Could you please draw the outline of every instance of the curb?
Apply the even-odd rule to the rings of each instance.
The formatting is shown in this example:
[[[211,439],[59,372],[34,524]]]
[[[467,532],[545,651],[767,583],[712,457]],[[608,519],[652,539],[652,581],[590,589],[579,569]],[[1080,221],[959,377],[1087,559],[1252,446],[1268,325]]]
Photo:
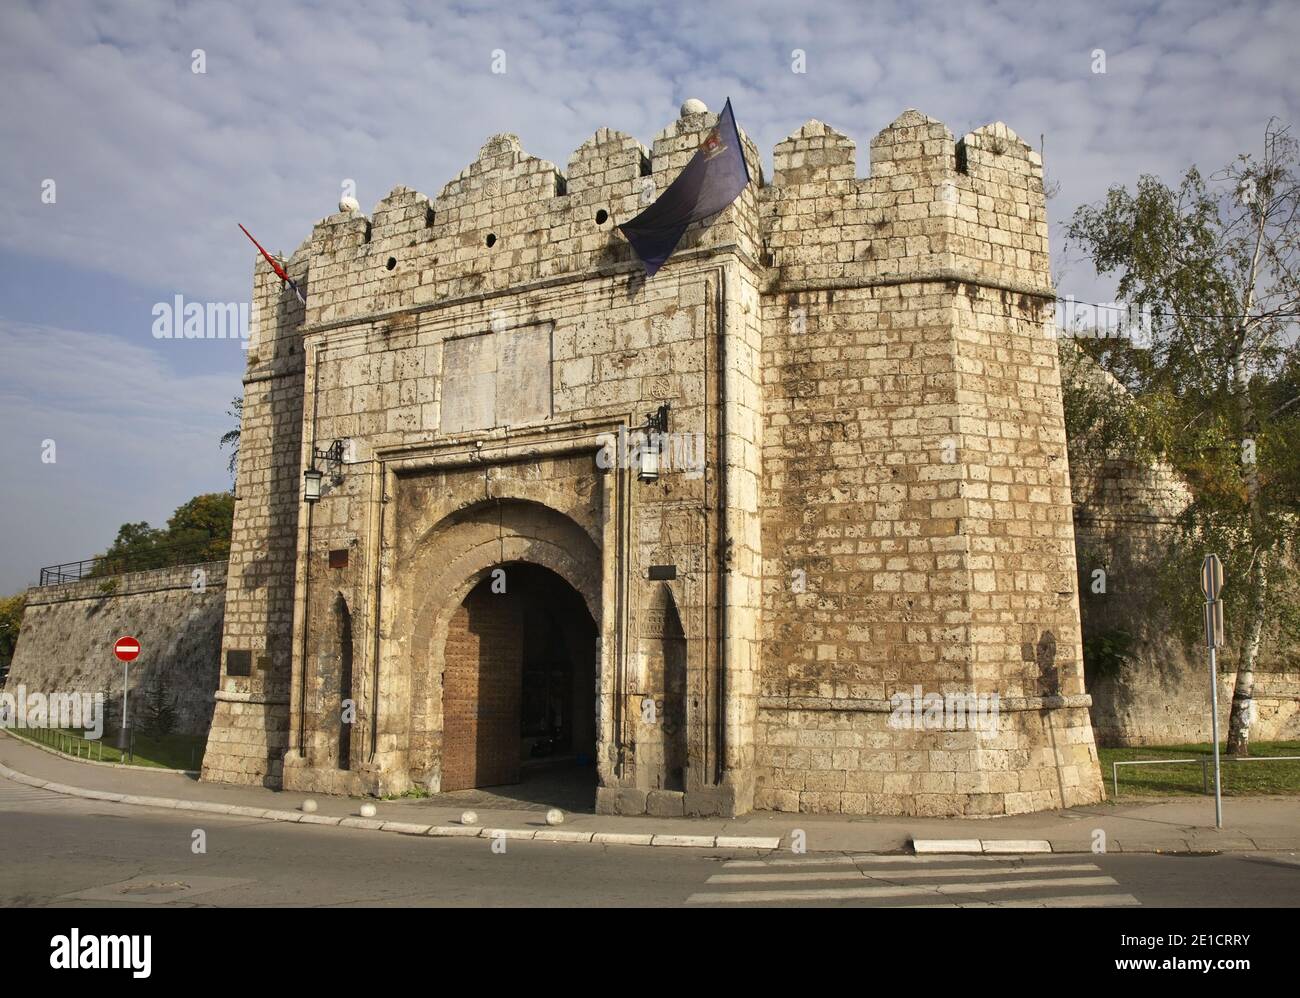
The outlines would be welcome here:
[[[1054,849],[1048,840],[1038,839],[1017,839],[995,840],[965,839],[921,839],[913,838],[912,843],[915,855],[971,854],[994,855],[1019,855],[1045,853],[1053,853]]]
[[[196,800],[169,798],[89,789],[31,777],[0,763],[0,776],[38,789],[91,800],[306,825],[333,826],[428,837],[503,838],[543,842],[675,848],[758,850],[775,851],[781,847],[783,836],[698,835],[665,833],[641,833],[543,828],[504,828],[458,825],[441,825],[354,816],[336,816]],[[1089,844],[1031,839],[921,839],[911,838],[912,855],[973,855],[1082,854],[1093,852]],[[1116,854],[1169,854],[1298,851],[1293,841],[1262,838],[1209,843],[1182,836],[1165,842],[1140,841],[1127,845],[1121,838],[1110,851]],[[879,855],[908,855],[896,846],[872,851],[833,849],[829,851]],[[92,764],[145,771],[151,770],[117,764],[97,763]],[[70,761],[87,762],[54,752]]]
[[[580,844],[620,845],[676,848],[776,850],[780,847],[781,837],[644,833],[590,832],[552,829],[528,829],[426,824],[355,816],[337,816],[181,799],[109,792],[77,787],[29,776],[0,763],[0,777],[29,786],[68,796],[139,806],[207,813],[280,822],[351,828],[407,835],[437,837],[466,837]]]

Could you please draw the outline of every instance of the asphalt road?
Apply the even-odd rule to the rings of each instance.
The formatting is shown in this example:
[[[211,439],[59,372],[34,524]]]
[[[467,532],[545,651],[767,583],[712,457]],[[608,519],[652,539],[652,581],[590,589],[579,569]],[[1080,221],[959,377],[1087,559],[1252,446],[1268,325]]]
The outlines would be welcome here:
[[[1010,857],[866,857],[827,853],[801,856],[687,849],[600,846],[507,841],[504,853],[494,852],[489,840],[432,838],[166,811],[72,798],[0,780],[0,904],[11,906],[98,907],[122,905],[173,906],[718,906],[730,908],[770,905],[863,906],[1088,907],[1300,907],[1300,855],[1267,853],[1202,856],[1134,855],[1069,855]],[[202,831],[206,852],[194,853],[195,831]]]

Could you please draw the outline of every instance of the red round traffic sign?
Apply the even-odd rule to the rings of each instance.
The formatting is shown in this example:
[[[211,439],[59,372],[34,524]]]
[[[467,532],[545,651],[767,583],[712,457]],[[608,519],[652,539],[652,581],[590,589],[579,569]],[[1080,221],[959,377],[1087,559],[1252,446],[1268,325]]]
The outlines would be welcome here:
[[[114,647],[114,654],[120,661],[127,662],[133,661],[139,655],[141,648],[139,641],[135,638],[130,636],[123,636],[116,641]]]

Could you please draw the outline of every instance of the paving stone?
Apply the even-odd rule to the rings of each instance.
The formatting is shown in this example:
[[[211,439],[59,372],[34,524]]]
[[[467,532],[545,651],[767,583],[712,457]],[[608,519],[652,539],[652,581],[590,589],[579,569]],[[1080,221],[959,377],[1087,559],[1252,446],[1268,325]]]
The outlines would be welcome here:
[[[609,845],[635,845],[648,846],[652,845],[653,835],[649,834],[598,832],[593,834],[592,839],[593,843]]]
[[[651,846],[713,848],[716,842],[716,836],[706,836],[671,834],[657,834],[652,837]]]
[[[378,819],[370,819],[350,816],[342,818],[339,823],[340,827],[358,828],[369,830],[381,830],[386,822]]]
[[[987,840],[980,840],[984,853],[993,854],[1012,854],[1049,853],[1053,851],[1050,843],[1046,840],[1015,839],[999,840]]]
[[[913,851],[918,855],[956,853],[969,853],[978,854],[983,852],[983,845],[979,839],[914,839],[913,844]]]

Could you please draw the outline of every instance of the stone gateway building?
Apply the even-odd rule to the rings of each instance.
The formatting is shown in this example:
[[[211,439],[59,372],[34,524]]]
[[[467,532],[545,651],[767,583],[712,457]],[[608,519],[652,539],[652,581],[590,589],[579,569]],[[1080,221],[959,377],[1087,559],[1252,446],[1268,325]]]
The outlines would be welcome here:
[[[603,128],[574,152],[563,173],[500,134],[434,199],[399,186],[367,217],[347,198],[285,264],[308,299],[305,308],[262,261],[257,264],[219,685],[202,777],[322,792],[389,794],[417,787],[438,791],[518,782],[539,758],[592,765],[597,810],[629,814],[738,814],[752,809],[932,815],[1012,813],[1095,802],[1103,793],[1083,682],[1074,543],[1040,158],[1002,123],[955,139],[941,123],[909,110],[871,141],[869,177],[859,178],[853,141],[815,120],[776,146],[772,179],[764,181],[758,151],[741,136],[753,182],[727,211],[689,230],[668,264],[650,281],[617,229],[663,191],[707,137],[717,118],[692,100],[651,147]]]

